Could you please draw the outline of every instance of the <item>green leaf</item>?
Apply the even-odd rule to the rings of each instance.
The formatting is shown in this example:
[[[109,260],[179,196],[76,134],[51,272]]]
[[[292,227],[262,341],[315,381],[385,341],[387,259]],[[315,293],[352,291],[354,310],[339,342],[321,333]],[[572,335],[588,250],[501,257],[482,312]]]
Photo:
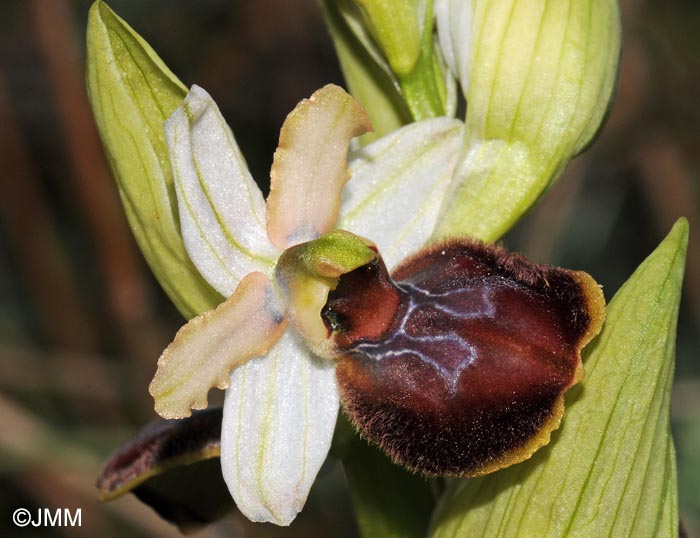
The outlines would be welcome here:
[[[187,318],[214,307],[223,299],[203,279],[188,257],[180,233],[176,199],[163,126],[163,122],[181,103],[187,91],[183,85],[168,69],[147,43],[103,2],[97,0],[90,9],[87,32],[87,88],[95,119],[113,175],[116,179],[127,217],[138,243],[157,279],[182,314]]]
[[[692,529],[699,529],[697,514],[700,514],[700,497],[698,493],[700,489],[700,408],[697,403],[697,397],[700,393],[699,381],[695,380],[684,383],[684,387],[676,393],[681,393],[678,399],[679,404],[674,407],[675,419],[673,425],[674,438],[676,443],[679,455],[679,491],[680,509],[684,523]]]
[[[325,0],[322,3],[327,25],[330,31],[345,79],[352,95],[363,105],[371,120],[374,131],[360,137],[361,143],[365,144],[392,132],[411,121],[411,117],[397,89],[397,84],[380,52],[372,42],[370,36],[362,32],[366,30],[362,25],[362,19],[360,13],[349,1]]]
[[[362,538],[424,538],[435,503],[430,484],[425,478],[411,473],[393,464],[385,454],[358,437],[353,431],[346,418],[341,415],[338,419],[334,448],[334,452],[342,459],[349,486],[358,525]]]
[[[682,218],[662,243],[640,266],[620,290],[609,305],[607,320],[600,336],[585,352],[586,379],[567,393],[567,410],[560,430],[553,435],[551,443],[526,462],[489,476],[455,483],[444,497],[433,521],[431,537],[440,538],[450,536],[567,537],[632,536],[636,537],[678,537],[677,490],[674,447],[670,432],[669,412],[675,350],[675,333],[687,243],[688,223]]]
[[[487,2],[474,2],[471,29],[462,36],[453,28],[453,40],[468,39],[471,44],[468,87],[465,143],[451,189],[443,207],[444,216],[436,231],[436,237],[469,234],[486,241],[494,241],[502,235],[531,207],[559,176],[571,158],[584,149],[598,130],[607,110],[616,82],[621,39],[618,0],[564,0],[553,2],[538,0],[494,0]]]

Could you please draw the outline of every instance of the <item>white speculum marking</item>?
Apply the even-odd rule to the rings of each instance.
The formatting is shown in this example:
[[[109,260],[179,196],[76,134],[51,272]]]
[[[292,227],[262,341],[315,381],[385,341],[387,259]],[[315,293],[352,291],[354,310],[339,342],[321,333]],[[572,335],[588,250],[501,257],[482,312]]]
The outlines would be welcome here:
[[[493,286],[484,286],[460,288],[435,293],[413,284],[404,282],[396,284],[408,299],[408,304],[398,327],[389,337],[379,341],[360,341],[351,348],[353,352],[378,360],[401,356],[412,356],[435,369],[445,381],[450,394],[454,394],[462,371],[474,362],[479,356],[476,347],[450,328],[436,334],[423,334],[410,331],[409,324],[412,318],[422,310],[434,312],[458,321],[473,319],[493,319],[496,315],[496,307],[493,300]],[[461,309],[455,310],[455,304],[459,304]],[[434,323],[430,329],[435,332]]]

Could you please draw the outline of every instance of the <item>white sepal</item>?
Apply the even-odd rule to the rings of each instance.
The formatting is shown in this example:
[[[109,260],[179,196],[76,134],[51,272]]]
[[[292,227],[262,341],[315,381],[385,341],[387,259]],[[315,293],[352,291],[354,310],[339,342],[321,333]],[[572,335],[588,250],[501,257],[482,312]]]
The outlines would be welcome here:
[[[250,174],[232,133],[211,97],[201,87],[193,86],[183,103],[165,123],[165,127],[171,162],[174,174],[183,239],[189,255],[199,271],[214,288],[227,298],[232,293],[240,279],[249,272],[258,271],[269,274],[279,253],[266,237],[265,204],[261,193]]]
[[[339,227],[368,238],[376,243],[387,265],[391,267],[406,256],[421,247],[432,234],[444,196],[452,175],[463,139],[464,126],[460,121],[444,117],[410,124],[357,151],[351,158],[350,166],[353,176],[344,189]]]
[[[221,441],[221,460],[223,475],[237,506],[246,517],[253,521],[268,522],[288,526],[303,507],[310,489],[330,447],[338,411],[339,401],[334,364],[322,361],[312,356],[296,334],[288,330],[265,356],[251,360],[232,373],[225,399]]]

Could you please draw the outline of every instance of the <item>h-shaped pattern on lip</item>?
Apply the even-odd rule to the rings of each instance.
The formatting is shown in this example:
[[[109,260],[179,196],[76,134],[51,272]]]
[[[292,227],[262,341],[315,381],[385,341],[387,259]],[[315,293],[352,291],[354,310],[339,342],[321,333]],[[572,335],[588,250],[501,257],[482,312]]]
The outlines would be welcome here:
[[[521,256],[468,239],[462,239],[422,250],[399,266],[390,277],[380,258],[340,277],[337,287],[329,293],[322,315],[334,341],[339,362],[337,372],[343,406],[360,432],[405,466],[428,475],[477,476],[524,460],[549,441],[550,433],[558,427],[563,411],[563,394],[584,375],[579,350],[600,330],[605,311],[602,293],[592,278],[584,273],[531,264]]]

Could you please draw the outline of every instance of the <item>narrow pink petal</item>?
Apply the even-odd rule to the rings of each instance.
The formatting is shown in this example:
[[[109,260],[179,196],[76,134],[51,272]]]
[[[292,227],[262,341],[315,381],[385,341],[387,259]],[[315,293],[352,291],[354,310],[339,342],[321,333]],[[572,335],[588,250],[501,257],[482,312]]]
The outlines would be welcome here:
[[[351,139],[371,130],[371,124],[365,111],[359,103],[338,86],[327,85],[299,104],[287,117],[280,133],[279,145],[274,157],[271,173],[271,188],[267,203],[267,228],[270,239],[280,249],[315,238],[331,230],[335,225],[340,205],[341,190],[351,175],[347,166],[347,153]]]
[[[280,338],[286,326],[285,308],[283,298],[279,297],[271,281],[261,273],[254,272],[247,275],[241,280],[231,297],[217,307],[191,320],[179,330],[175,338],[158,360],[158,368],[149,390],[155,401],[155,411],[164,418],[181,418],[191,415],[191,409],[204,409],[207,405],[207,394],[211,387],[228,388],[230,370],[253,357],[263,355]]]

